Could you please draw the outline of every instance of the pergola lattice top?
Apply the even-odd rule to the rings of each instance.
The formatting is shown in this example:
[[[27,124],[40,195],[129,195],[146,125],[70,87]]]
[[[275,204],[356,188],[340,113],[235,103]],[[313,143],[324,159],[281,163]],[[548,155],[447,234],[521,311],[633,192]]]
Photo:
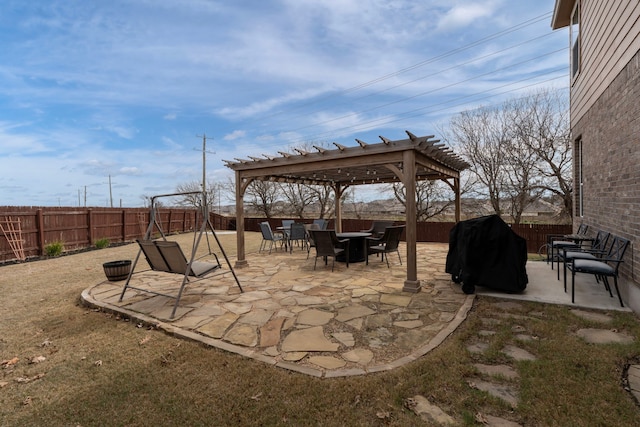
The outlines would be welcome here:
[[[393,140],[380,136],[381,143],[372,144],[356,139],[358,146],[348,147],[334,142],[336,149],[313,146],[316,151],[312,152],[294,148],[297,154],[279,152],[280,156],[270,156],[263,153],[263,158],[250,156],[246,159],[223,160],[229,168],[241,172],[242,177],[279,182],[300,183],[315,185],[339,185],[343,186],[398,182],[398,171],[402,171],[403,151],[412,150],[416,152],[416,180],[445,179],[451,177],[457,177],[459,172],[469,167],[468,163],[463,160],[432,135],[419,137],[406,130],[409,139]]]
[[[340,201],[345,190],[352,185],[379,184],[397,182],[403,184],[407,194],[415,194],[417,181],[441,179],[449,184],[455,194],[456,222],[460,217],[460,172],[470,166],[432,136],[418,137],[406,130],[409,139],[390,140],[381,136],[382,143],[370,144],[356,139],[359,146],[347,147],[334,142],[337,149],[331,150],[314,145],[315,153],[294,147],[297,154],[279,152],[279,157],[265,155],[261,158],[249,156],[249,160],[225,161],[227,167],[235,170],[236,178],[237,266],[246,265],[244,242],[244,194],[249,184],[255,180],[331,186],[335,193],[335,230],[341,232],[342,209]],[[421,285],[417,277],[416,238],[416,198],[407,197],[405,213],[406,233],[406,260],[407,278],[403,290],[410,292],[419,292]]]

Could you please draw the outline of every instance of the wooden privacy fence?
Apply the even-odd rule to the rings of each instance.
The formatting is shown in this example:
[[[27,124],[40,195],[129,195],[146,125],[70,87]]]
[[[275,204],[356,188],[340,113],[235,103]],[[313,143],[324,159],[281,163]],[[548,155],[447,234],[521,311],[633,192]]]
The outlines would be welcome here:
[[[94,246],[97,240],[105,239],[112,243],[132,241],[143,236],[149,221],[149,210],[145,208],[80,208],[32,207],[0,207],[0,221],[10,221],[14,224],[19,221],[23,255],[25,258],[44,255],[46,246],[52,243],[61,242],[67,251]],[[176,208],[164,208],[157,211],[158,220],[164,232],[168,234],[191,232],[198,228],[201,221],[199,211],[194,209]],[[537,252],[539,247],[546,242],[546,234],[566,234],[571,232],[571,226],[565,225],[513,225],[511,229],[527,240],[528,252]],[[449,232],[454,224],[449,222],[422,222],[417,224],[417,234],[416,238],[418,242],[448,242]],[[1,233],[0,238],[0,262],[16,259],[16,239]],[[215,230],[233,230],[237,227],[235,218],[210,213],[210,218]],[[343,231],[357,231],[369,228],[372,220],[343,219]],[[245,230],[260,232],[259,224],[265,218],[245,218]],[[268,220],[273,228],[281,225],[282,218]],[[334,221],[330,219],[328,228],[334,228]]]
[[[537,253],[540,247],[546,243],[546,236],[549,234],[570,234],[572,231],[572,225],[538,224],[525,224],[515,225],[510,225],[514,232],[527,240],[527,250],[531,253]],[[450,222],[419,222],[417,225],[417,231],[416,240],[419,242],[432,242],[449,243],[449,232],[456,223]],[[298,218],[272,218],[267,220],[263,218],[245,218],[245,230],[260,232],[259,222],[268,221],[273,230],[274,228],[282,225],[282,219],[291,219],[304,222],[311,222],[311,220],[301,220]],[[370,219],[363,220],[353,219],[342,219],[342,231],[358,231],[368,229],[373,221]],[[334,221],[330,219],[328,228],[334,228]],[[403,221],[396,221],[396,224],[403,224]]]
[[[35,208],[25,207],[0,207],[0,222],[10,218],[12,222],[19,221],[21,229],[22,250],[25,257],[42,256],[45,252],[46,245],[60,241],[66,250],[73,250],[93,246],[98,240],[105,239],[111,242],[123,242],[132,241],[143,236],[149,223],[149,210],[144,208],[80,208],[76,209],[48,207]],[[201,214],[196,209],[167,208],[158,210],[157,217],[164,232],[168,234],[191,232],[198,228],[201,221]],[[4,234],[0,234],[0,262],[16,259],[13,243]],[[229,229],[231,221],[235,225],[234,219],[211,213],[211,221],[216,229]]]

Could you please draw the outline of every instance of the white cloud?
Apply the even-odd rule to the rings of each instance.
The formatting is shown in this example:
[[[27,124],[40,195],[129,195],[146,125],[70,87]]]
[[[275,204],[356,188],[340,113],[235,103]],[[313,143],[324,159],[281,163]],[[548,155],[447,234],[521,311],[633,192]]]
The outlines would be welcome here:
[[[236,140],[240,138],[244,138],[246,135],[246,131],[242,130],[234,130],[234,131],[224,136],[223,139],[227,141],[232,141]]]

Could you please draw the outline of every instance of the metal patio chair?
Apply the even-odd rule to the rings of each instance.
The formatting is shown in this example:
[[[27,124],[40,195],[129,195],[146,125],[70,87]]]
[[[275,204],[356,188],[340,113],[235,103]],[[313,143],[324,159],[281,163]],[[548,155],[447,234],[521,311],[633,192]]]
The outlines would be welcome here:
[[[381,261],[385,260],[385,254],[388,254],[392,252],[397,252],[401,266],[402,264],[400,253],[398,248],[402,233],[403,233],[405,226],[401,225],[402,226],[390,226],[386,227],[382,236],[377,238],[373,237],[367,237],[366,240],[367,247],[366,256],[366,263],[368,266],[369,260],[369,254],[380,254],[382,258]],[[390,268],[388,257],[387,255],[386,260],[388,268]]]
[[[316,257],[314,263],[314,270],[315,270],[318,257],[323,257],[327,266],[328,262],[328,257],[333,257],[332,268],[332,272],[334,269],[336,257],[342,254],[346,254],[346,266],[349,267],[349,239],[345,239],[341,240],[337,238],[335,230],[312,230],[310,231],[315,243],[316,253]]]

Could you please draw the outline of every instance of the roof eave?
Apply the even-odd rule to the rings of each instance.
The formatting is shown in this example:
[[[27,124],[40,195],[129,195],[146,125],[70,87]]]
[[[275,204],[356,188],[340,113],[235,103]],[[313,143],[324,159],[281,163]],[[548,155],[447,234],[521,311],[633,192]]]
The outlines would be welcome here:
[[[561,28],[566,27],[570,25],[571,15],[575,4],[577,0],[556,0],[551,24],[552,29],[555,30]]]

